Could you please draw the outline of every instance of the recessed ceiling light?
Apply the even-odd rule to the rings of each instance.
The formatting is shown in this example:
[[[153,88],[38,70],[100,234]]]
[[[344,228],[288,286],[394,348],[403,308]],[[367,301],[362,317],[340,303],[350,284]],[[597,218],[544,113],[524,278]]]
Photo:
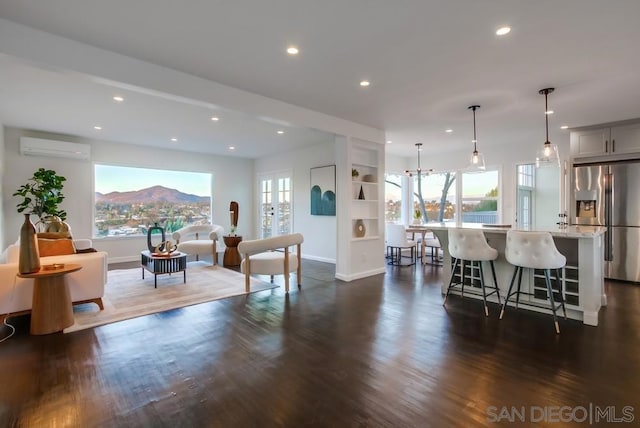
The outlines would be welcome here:
[[[559,127],[564,130],[569,128],[569,126],[567,125],[562,125],[564,126]]]
[[[297,47],[293,46],[289,46],[287,49],[287,53],[290,55],[297,55],[299,53],[299,49]]]
[[[282,135],[283,133],[284,135],[284,131],[282,130],[278,130],[277,133],[278,134]]]
[[[451,133],[454,131],[451,129],[446,129],[445,132],[447,133]]]
[[[386,142],[387,144],[391,144],[394,142],[391,140],[387,140]]]
[[[364,80],[360,82],[360,86],[362,87],[366,87],[370,86],[370,82],[366,80]]]
[[[179,140],[176,138],[171,138],[172,143],[173,142],[177,142]]]
[[[102,130],[102,127],[97,125],[93,127],[95,130]]]
[[[123,102],[124,100],[124,98],[120,96],[114,96],[113,99],[114,101],[119,102]]]
[[[552,110],[548,110],[544,113],[548,115],[554,114],[554,111]]]
[[[219,121],[219,117],[215,116],[214,116],[210,118],[212,119],[210,120],[215,121]]]
[[[228,146],[228,150],[232,151],[235,150],[235,146]]]
[[[498,28],[496,31],[496,35],[500,36],[508,34],[511,30],[511,27],[507,26],[505,26]]]

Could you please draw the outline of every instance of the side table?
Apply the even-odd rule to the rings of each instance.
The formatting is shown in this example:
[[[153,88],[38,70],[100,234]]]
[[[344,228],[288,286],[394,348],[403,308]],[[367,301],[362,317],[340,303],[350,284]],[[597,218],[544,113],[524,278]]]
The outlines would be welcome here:
[[[17,275],[22,278],[34,278],[30,331],[31,335],[43,335],[58,332],[74,324],[73,310],[68,285],[65,278],[66,274],[80,270],[82,266],[78,264],[65,264],[55,269],[47,269],[43,266],[39,272]]]
[[[187,254],[180,252],[175,252],[168,256],[157,256],[147,250],[143,250],[141,254],[142,280],[145,276],[144,273],[145,269],[154,274],[154,288],[157,288],[157,276],[163,274],[169,274],[183,272],[183,282],[186,283]]]
[[[242,258],[239,253],[237,248],[238,244],[242,241],[242,236],[232,236],[228,235],[222,237],[226,247],[223,258],[223,267],[235,267],[240,266]]]

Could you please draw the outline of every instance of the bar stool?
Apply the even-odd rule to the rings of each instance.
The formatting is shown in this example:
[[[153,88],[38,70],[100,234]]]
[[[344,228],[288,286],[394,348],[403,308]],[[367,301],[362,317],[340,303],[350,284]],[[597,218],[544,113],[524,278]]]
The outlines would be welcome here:
[[[556,310],[561,306],[566,320],[566,312],[562,288],[560,281],[560,269],[566,265],[566,257],[558,251],[552,237],[549,232],[507,231],[507,237],[505,254],[508,262],[516,267],[500,314],[500,320],[503,317],[507,303],[512,295],[516,295],[516,309],[518,306],[520,294],[532,294],[521,292],[522,269],[524,268],[544,270],[544,274],[547,291],[547,295],[554,320],[556,333],[560,333]],[[550,279],[550,269],[556,269],[556,279],[558,287],[560,304],[556,306]],[[518,274],[518,283],[517,290],[512,292],[515,280]]]
[[[500,296],[496,278],[495,269],[493,261],[497,259],[498,255],[498,251],[491,247],[487,242],[483,232],[481,230],[467,229],[451,229],[448,231],[449,243],[449,254],[455,259],[448,288],[444,299],[443,306],[445,305],[449,294],[452,288],[457,285],[462,285],[462,294],[464,297],[465,267],[465,262],[470,260],[472,268],[475,261],[479,269],[480,283],[484,302],[485,316],[488,316],[487,297],[495,293],[498,298],[498,304],[500,304]],[[484,275],[482,265],[483,260],[489,262],[493,276],[494,286],[486,286],[484,280]],[[461,283],[454,283],[455,269],[460,264],[461,278]],[[485,288],[493,288],[493,291],[487,294]]]

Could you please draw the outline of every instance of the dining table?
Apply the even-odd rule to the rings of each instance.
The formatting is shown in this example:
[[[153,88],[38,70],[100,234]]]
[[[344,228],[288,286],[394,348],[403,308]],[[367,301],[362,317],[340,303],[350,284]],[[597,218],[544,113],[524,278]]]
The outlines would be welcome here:
[[[442,265],[440,257],[440,246],[437,237],[434,236],[432,243],[438,243],[437,245],[427,245],[427,233],[433,232],[428,226],[424,225],[411,225],[406,228],[407,233],[412,233],[412,239],[415,240],[415,235],[420,233],[421,237],[420,241],[421,247],[421,261],[422,265],[428,264],[425,257],[426,251],[427,246],[431,247],[431,264],[436,265]]]

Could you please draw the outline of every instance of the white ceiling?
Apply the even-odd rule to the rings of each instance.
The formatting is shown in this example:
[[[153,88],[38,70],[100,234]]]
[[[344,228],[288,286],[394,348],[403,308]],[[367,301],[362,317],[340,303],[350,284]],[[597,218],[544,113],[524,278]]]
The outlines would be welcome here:
[[[640,39],[640,0],[399,0],[254,1],[249,0],[188,2],[63,0],[53,2],[0,0],[0,17],[81,42],[385,131],[392,144],[387,145],[387,152],[405,156],[415,155],[414,143],[424,142],[426,151],[447,151],[471,146],[472,118],[468,105],[481,104],[477,114],[479,146],[497,144],[536,144],[544,141],[544,99],[537,90],[551,85],[557,89],[548,99],[555,114],[550,118],[551,140],[566,139],[566,131],[558,130],[561,123],[574,127],[640,117],[640,55],[636,54]],[[294,128],[282,138],[274,138],[275,125],[228,111],[233,120],[211,124],[209,106],[193,105],[139,93],[124,94],[128,101],[116,107],[110,100],[113,90],[74,75],[35,69],[7,58],[0,61],[0,92],[14,99],[0,98],[0,112],[14,125],[87,136],[86,128],[108,116],[109,120],[99,137],[108,140],[166,144],[166,134],[174,129],[186,149],[218,153],[230,144],[251,148],[237,156],[258,157],[266,146],[277,151],[284,139],[290,147],[326,140],[325,133]],[[506,23],[514,28],[508,36],[497,37],[494,30]],[[289,44],[297,45],[302,53],[290,58],[284,51]],[[66,101],[64,114],[55,111],[62,98]],[[361,88],[357,83],[363,79],[371,80],[371,87]]]

